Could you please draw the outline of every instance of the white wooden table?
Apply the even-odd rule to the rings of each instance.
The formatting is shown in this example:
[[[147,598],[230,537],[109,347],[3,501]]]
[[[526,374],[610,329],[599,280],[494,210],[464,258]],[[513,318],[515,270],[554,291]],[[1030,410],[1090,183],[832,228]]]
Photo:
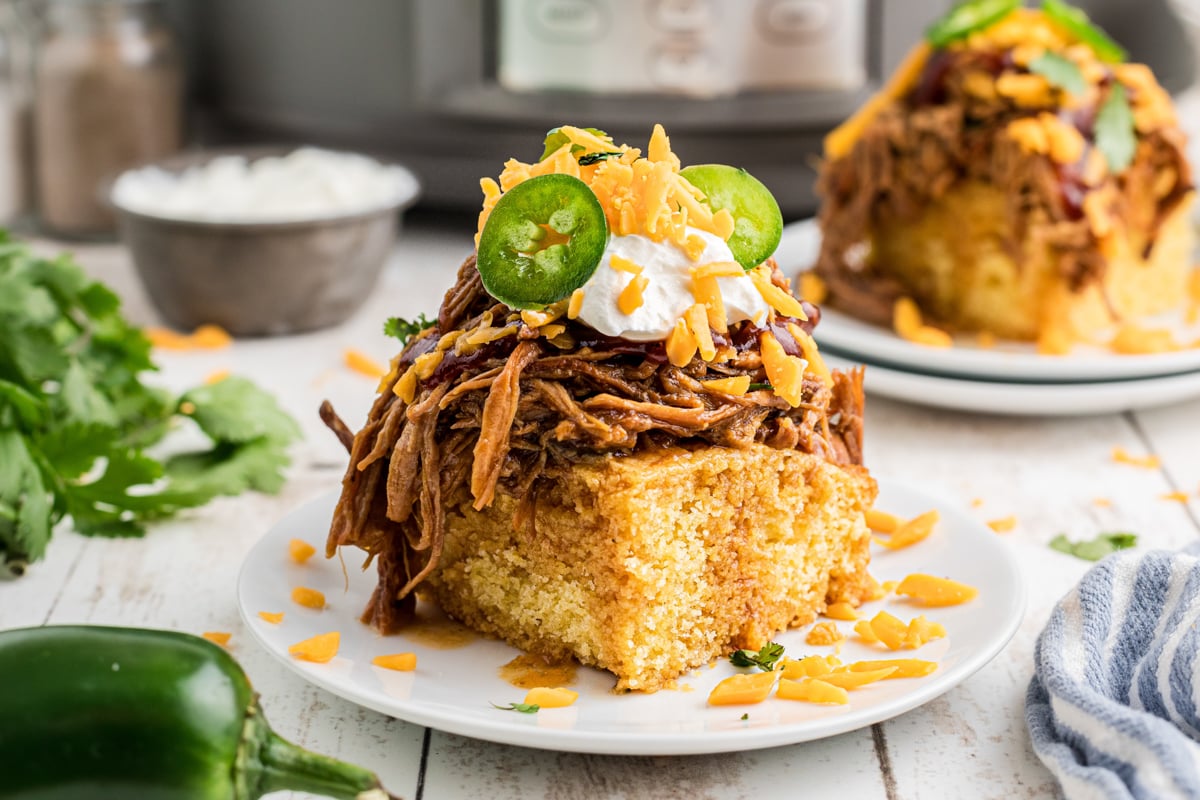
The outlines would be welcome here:
[[[45,559],[18,581],[0,583],[0,628],[56,623],[96,623],[234,632],[231,647],[262,695],[267,715],[281,734],[311,748],[377,769],[391,791],[405,798],[705,798],[824,797],[873,798],[1029,798],[1054,796],[1056,784],[1030,750],[1022,715],[1035,639],[1055,602],[1089,566],[1046,547],[1060,531],[1076,539],[1114,530],[1136,531],[1143,547],[1181,547],[1200,534],[1200,401],[1151,412],[1072,419],[1011,419],[939,412],[873,398],[867,412],[867,463],[875,472],[907,480],[968,506],[983,520],[1017,515],[1019,526],[1003,536],[1022,566],[1030,590],[1027,616],[1011,645],[980,672],[941,698],[889,722],[823,741],[768,750],[697,757],[606,757],[538,751],[477,741],[418,727],[369,711],[308,685],[256,647],[238,619],[234,585],[243,556],[259,536],[288,511],[337,484],[346,454],[316,418],[319,401],[329,398],[353,427],[364,419],[376,383],[343,367],[343,349],[353,346],[385,362],[395,348],[379,331],[384,317],[434,311],[470,244],[470,220],[448,225],[426,220],[406,232],[378,290],[352,321],[334,330],[287,338],[239,342],[227,350],[158,354],[163,383],[182,389],[223,368],[251,377],[276,394],[304,426],[306,438],[295,450],[290,479],[280,496],[247,495],[225,500],[159,525],[144,540],[90,540],[60,528]],[[132,318],[147,325],[158,321],[121,249],[115,246],[76,247],[82,265],[122,293]],[[1161,457],[1162,469],[1143,469],[1112,462],[1112,447]],[[1179,489],[1193,496],[1189,506],[1160,497]]]

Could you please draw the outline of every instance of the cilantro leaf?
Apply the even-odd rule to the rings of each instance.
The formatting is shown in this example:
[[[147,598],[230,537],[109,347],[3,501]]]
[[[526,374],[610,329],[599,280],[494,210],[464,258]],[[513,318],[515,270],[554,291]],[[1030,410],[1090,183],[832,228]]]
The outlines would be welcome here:
[[[753,382],[748,386],[747,391],[773,390],[772,384],[768,382]]]
[[[422,312],[414,321],[408,321],[398,317],[391,317],[384,322],[384,335],[398,339],[403,346],[410,338],[425,329],[433,326],[437,322],[427,319]]]
[[[577,159],[580,166],[588,166],[610,158],[618,158],[623,154],[618,151],[612,151],[608,152],[600,152],[584,154]]]
[[[0,563],[12,574],[22,573],[26,564],[42,557],[55,526],[65,518],[83,535],[141,536],[146,523],[204,503],[216,496],[251,489],[276,492],[282,485],[287,445],[300,436],[298,427],[267,394],[241,378],[195,389],[180,397],[142,381],[145,374],[155,369],[147,336],[121,315],[119,298],[109,288],[93,280],[67,257],[42,259],[0,229]],[[191,419],[209,439],[205,449],[172,458],[165,464],[145,451],[184,419]]]
[[[187,392],[180,398],[179,411],[194,420],[205,434],[216,442],[242,443],[262,438],[284,443],[288,443],[300,437],[300,430],[295,421],[281,410],[273,397],[243,377],[232,376],[218,382],[198,387]]]
[[[1086,90],[1087,84],[1081,70],[1074,62],[1059,54],[1051,51],[1047,51],[1029,63],[1028,68],[1031,73],[1043,76],[1053,85],[1064,90],[1073,95],[1080,95]]]
[[[743,649],[734,651],[729,657],[732,664],[739,667],[757,667],[762,671],[768,672],[773,670],[776,663],[784,654],[785,650],[784,646],[773,642],[768,642],[758,651]]]
[[[538,161],[544,160],[570,141],[567,135],[561,131],[561,127],[556,127],[547,132],[544,142],[544,151]],[[612,143],[611,137],[605,132],[596,128],[586,127],[584,130]],[[572,153],[581,152],[584,148],[579,145],[574,145],[570,148]]]
[[[1056,550],[1083,560],[1092,561],[1098,561],[1111,554],[1120,550],[1136,547],[1138,535],[1128,532],[1099,533],[1094,539],[1075,542],[1068,539],[1065,534],[1060,534],[1050,541],[1049,547]]]
[[[1128,167],[1135,155],[1137,143],[1133,114],[1124,87],[1120,84],[1114,82],[1108,96],[1097,114],[1094,126],[1094,137],[1095,145],[1104,156],[1112,173],[1119,173]]]
[[[530,714],[538,712],[541,707],[537,704],[515,703],[510,703],[504,706],[492,703],[493,708],[505,711],[513,711],[525,714]]]

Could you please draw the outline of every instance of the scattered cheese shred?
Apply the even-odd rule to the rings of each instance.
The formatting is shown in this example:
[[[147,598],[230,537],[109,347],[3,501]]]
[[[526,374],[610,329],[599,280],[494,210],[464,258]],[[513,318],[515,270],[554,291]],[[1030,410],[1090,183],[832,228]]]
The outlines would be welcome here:
[[[694,234],[686,236],[683,248],[685,253],[691,262],[697,262],[706,248],[706,243],[703,238]]]
[[[1093,499],[1093,504],[1099,507],[1111,507],[1112,503],[1111,499],[1103,497],[1098,497]]]
[[[738,277],[745,274],[745,270],[737,262],[727,261],[715,261],[691,267],[690,274],[693,279],[728,277]]]
[[[982,331],[977,334],[976,339],[976,346],[982,349],[992,349],[996,346],[997,340],[996,335],[990,331]]]
[[[738,396],[745,395],[749,388],[751,382],[748,374],[724,378],[702,381],[701,383],[706,389],[718,391],[728,394]]]
[[[234,339],[223,329],[214,325],[202,325],[190,334],[182,334],[166,328],[154,327],[145,328],[144,332],[154,347],[171,350],[222,349],[229,346]]]
[[[885,611],[880,611],[870,620],[860,620],[855,626],[854,631],[868,644],[883,643],[889,650],[908,649],[917,649],[932,640],[945,637],[946,631],[942,625],[928,621],[924,616],[915,617],[906,624],[898,618]]]
[[[784,659],[779,670],[781,676],[786,679],[795,680],[805,677],[818,677],[829,673],[842,666],[841,661],[835,656],[821,656],[815,655],[797,659]]]
[[[855,662],[847,666],[850,672],[872,672],[880,669],[895,668],[896,671],[888,675],[887,679],[911,678],[920,677],[930,674],[938,668],[936,662],[919,659],[894,659],[890,660],[868,660]]]
[[[1161,495],[1160,497],[1165,500],[1182,503],[1188,503],[1191,498],[1187,492],[1179,491],[1174,491]]]
[[[887,539],[875,538],[876,542],[890,549],[899,549],[907,547],[922,541],[931,534],[940,518],[938,511],[934,509],[901,524]]]
[[[285,616],[283,612],[273,612],[259,611],[258,616],[265,621],[271,624],[281,624]]]
[[[385,375],[386,371],[382,365],[357,349],[347,348],[343,354],[344,363],[346,367],[367,377],[377,379]]]
[[[525,705],[536,705],[543,709],[560,708],[572,705],[578,697],[578,692],[562,687],[536,687],[529,690],[524,700]]]
[[[397,671],[414,671],[417,665],[417,657],[414,652],[396,654],[380,655],[373,658],[371,663],[376,666],[387,669]]]
[[[395,395],[407,404],[411,404],[415,397],[417,378],[415,371],[411,365],[394,385],[393,390]]]
[[[853,690],[892,676],[898,671],[899,667],[891,666],[873,670],[852,670],[848,667],[843,667],[829,674],[822,676],[820,680],[837,687],[848,690]]]
[[[827,387],[832,388],[834,384],[832,374],[819,351],[813,337],[796,324],[790,322],[785,326],[799,345],[801,350],[802,357],[807,363],[807,370],[816,376],[819,381]]]
[[[815,624],[806,636],[805,643],[811,646],[828,646],[844,640],[846,638],[833,622],[823,621]]]
[[[641,274],[635,274],[618,295],[617,304],[622,314],[630,315],[644,304],[644,292],[649,284],[648,278]]]
[[[920,573],[907,575],[895,588],[896,594],[910,597],[926,605],[939,607],[956,605],[968,602],[978,596],[978,589],[969,585],[948,579]]]
[[[853,621],[858,619],[858,615],[857,611],[853,606],[846,602],[836,602],[829,605],[824,613],[828,617],[832,619],[844,621]]]
[[[949,348],[954,344],[949,334],[938,328],[924,324],[919,308],[910,297],[899,297],[893,306],[893,328],[898,336],[913,343],[934,348]]]
[[[738,674],[724,679],[715,686],[708,698],[708,705],[739,705],[760,703],[768,697],[774,687],[777,676],[777,672],[760,672],[751,674]]]
[[[913,47],[893,72],[884,86],[850,117],[826,136],[823,143],[826,160],[834,160],[848,154],[872,120],[886,107],[906,94],[918,81],[932,52],[932,47],[923,40]]]
[[[231,373],[229,369],[220,369],[210,373],[205,377],[204,382],[207,385],[213,385],[221,382],[228,378]]]
[[[866,525],[873,531],[886,534],[893,534],[903,521],[898,517],[892,514],[874,509],[871,509],[865,512]]]
[[[716,277],[711,276],[693,277],[692,294],[697,303],[704,305],[707,313],[709,327],[721,333],[726,333],[728,329],[727,316],[724,303]]]
[[[316,550],[311,544],[297,538],[294,538],[289,541],[288,548],[289,557],[295,562],[299,564],[304,564],[315,554]]]
[[[292,645],[288,648],[288,652],[297,659],[317,663],[327,663],[335,657],[340,646],[340,634],[337,630],[312,637]]]
[[[1160,354],[1181,350],[1182,346],[1175,338],[1173,333],[1166,329],[1152,329],[1142,328],[1131,323],[1127,323],[1120,328],[1109,343],[1110,350],[1119,354],[1132,355]]]
[[[228,632],[204,632],[202,635],[203,638],[220,646],[224,647],[228,645],[231,639],[232,634]]]
[[[995,533],[1004,533],[1011,532],[1017,526],[1018,520],[1014,514],[1006,517],[991,520],[986,523]]]
[[[829,683],[822,679],[809,677],[798,680],[781,679],[775,696],[781,699],[833,705],[842,705],[848,703],[847,689]]]
[[[1112,459],[1114,462],[1146,469],[1158,469],[1161,465],[1160,459],[1153,455],[1148,455],[1139,457],[1131,455],[1123,447],[1114,447],[1112,451]]]
[[[313,589],[301,586],[296,586],[291,593],[291,599],[299,605],[316,610],[322,610],[326,604],[326,600],[324,594],[318,590]]]

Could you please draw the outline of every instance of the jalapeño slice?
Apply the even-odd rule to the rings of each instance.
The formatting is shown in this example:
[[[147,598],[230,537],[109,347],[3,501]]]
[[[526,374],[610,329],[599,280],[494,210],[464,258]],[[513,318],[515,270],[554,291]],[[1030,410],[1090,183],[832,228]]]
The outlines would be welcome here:
[[[591,189],[579,179],[563,174],[549,174],[525,180],[502,195],[486,221],[478,246],[477,266],[483,285],[490,295],[514,309],[538,309],[567,297],[589,279],[597,267],[607,244],[608,228],[603,208]]]
[[[679,173],[707,196],[707,205],[714,211],[727,208],[734,217],[735,227],[728,244],[735,259],[746,271],[752,269],[767,259],[775,250],[781,239],[783,223],[780,208],[770,191],[759,181],[743,169],[721,164],[691,165]]]
[[[1021,5],[1021,0],[967,0],[955,6],[942,17],[933,23],[926,31],[926,39],[934,47],[941,48],[951,43],[965,38],[976,31],[982,30],[1001,20]]]
[[[1093,23],[1085,12],[1060,0],[1044,0],[1042,8],[1047,17],[1072,36],[1091,47],[1100,59],[1112,63],[1123,62],[1127,56],[1126,50],[1100,28]]]

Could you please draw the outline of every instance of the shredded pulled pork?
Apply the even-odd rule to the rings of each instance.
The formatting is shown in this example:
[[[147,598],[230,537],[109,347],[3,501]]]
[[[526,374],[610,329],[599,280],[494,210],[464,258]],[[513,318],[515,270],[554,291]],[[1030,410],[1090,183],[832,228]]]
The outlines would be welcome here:
[[[1147,255],[1159,225],[1191,192],[1191,172],[1184,153],[1184,134],[1174,125],[1141,132],[1134,162],[1119,175],[1103,175],[1101,181],[1087,174],[1094,156],[1093,129],[1096,112],[1107,95],[1100,91],[1091,105],[1068,109],[1051,100],[1044,109],[1022,106],[991,89],[1000,76],[1017,73],[1011,53],[967,50],[935,52],[909,95],[888,105],[872,120],[848,154],[823,165],[816,189],[823,202],[818,219],[824,236],[816,270],[829,286],[832,302],[876,324],[889,325],[895,300],[917,288],[901,286],[883,266],[870,262],[870,234],[877,222],[914,220],[928,203],[939,198],[961,180],[972,179],[1001,188],[1009,199],[1007,212],[1012,252],[1036,229],[1036,236],[1055,250],[1063,277],[1076,290],[1102,278],[1106,264],[1082,204],[1088,192],[1105,191],[1113,211],[1145,234]],[[1048,112],[1080,132],[1086,143],[1078,161],[1062,165],[1046,154],[1028,151],[1006,133],[1010,122]]]
[[[363,427],[348,444],[350,459],[327,542],[327,555],[343,545],[358,545],[376,561],[380,581],[362,619],[384,630],[394,630],[410,618],[415,602],[413,591],[438,565],[445,537],[444,509],[470,501],[477,510],[488,506],[499,491],[518,498],[517,525],[531,522],[540,483],[583,459],[622,455],[649,448],[710,445],[738,448],[761,442],[773,447],[801,449],[842,465],[862,464],[862,371],[834,372],[832,387],[812,375],[804,378],[803,402],[794,408],[767,389],[736,396],[705,387],[702,380],[748,374],[755,383],[767,381],[757,343],[761,330],[748,321],[735,326],[717,344],[731,349],[728,361],[710,364],[696,358],[682,369],[669,364],[662,343],[605,338],[583,325],[565,320],[566,331],[549,340],[484,291],[472,256],[462,265],[455,285],[446,294],[435,326],[408,342],[385,381]],[[398,377],[421,356],[442,345],[444,356],[407,404],[395,391]],[[800,324],[808,333],[819,318],[816,307],[806,306],[809,321],[776,320],[771,330],[790,355],[801,354],[785,323]],[[321,416],[345,444],[348,429],[326,403]],[[501,326],[512,330],[477,344],[463,344],[473,332],[496,333]]]

